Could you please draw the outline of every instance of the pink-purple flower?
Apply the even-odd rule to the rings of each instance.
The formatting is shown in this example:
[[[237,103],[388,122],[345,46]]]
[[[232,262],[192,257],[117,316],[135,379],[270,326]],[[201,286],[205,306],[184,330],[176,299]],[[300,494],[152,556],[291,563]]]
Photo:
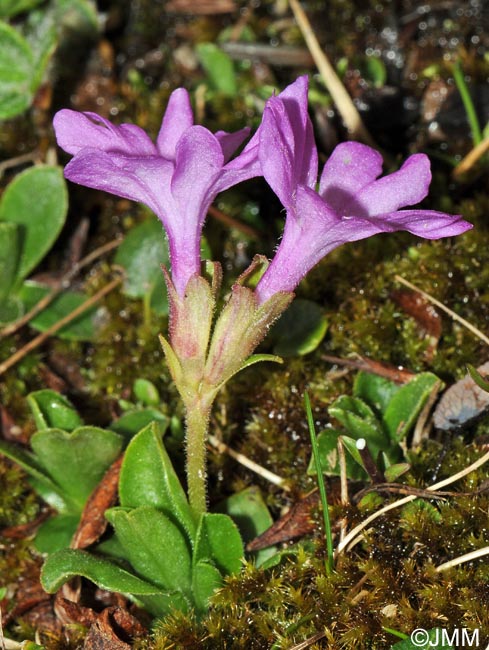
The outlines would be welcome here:
[[[189,96],[185,89],[179,88],[172,93],[155,144],[140,127],[131,124],[113,125],[107,120],[93,113],[81,113],[66,109],[58,112],[53,121],[59,146],[74,156],[65,169],[65,177],[74,182],[146,204],[162,221],[169,240],[172,279],[178,293],[182,296],[189,279],[195,274],[200,275],[200,250],[202,229],[208,208],[219,192],[260,173],[257,157],[257,141],[248,145],[239,156],[230,161],[231,156],[249,134],[248,128],[232,133],[218,132],[214,134],[202,126],[194,125]]]
[[[324,166],[317,192],[316,188],[318,167],[316,147],[312,135],[312,126],[307,113],[308,77],[301,77],[277,97],[272,97],[267,103],[259,133],[259,155],[263,175],[286,209],[287,213],[282,240],[271,263],[259,282],[256,291],[260,304],[279,291],[293,291],[300,281],[313,266],[328,253],[339,245],[369,237],[378,233],[405,230],[428,240],[460,234],[473,227],[458,215],[451,215],[431,210],[398,209],[418,203],[426,197],[431,179],[430,163],[426,154],[411,155],[398,171],[381,178],[382,158],[378,152],[367,146],[356,142],[346,142],[337,146]]]

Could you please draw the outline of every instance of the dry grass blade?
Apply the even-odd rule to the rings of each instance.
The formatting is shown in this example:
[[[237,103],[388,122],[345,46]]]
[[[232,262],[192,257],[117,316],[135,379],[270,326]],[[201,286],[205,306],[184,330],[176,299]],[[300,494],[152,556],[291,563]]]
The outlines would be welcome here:
[[[468,153],[455,168],[452,173],[453,178],[457,180],[471,169],[476,163],[489,149],[489,137],[481,142]]]
[[[335,553],[336,558],[347,546],[356,544],[361,538],[360,534],[371,522],[393,509],[397,508],[418,498],[418,495],[410,495],[387,505],[371,515],[349,532],[343,540],[339,544]],[[430,492],[438,490],[448,485],[457,481],[489,461],[489,451],[480,458],[465,469],[446,479],[437,483],[427,487],[426,490]]]
[[[440,572],[461,564],[467,562],[474,560],[489,554],[489,546],[485,546],[487,547],[480,548],[458,557],[444,563],[436,567],[436,571]]]
[[[109,283],[94,295],[85,301],[78,307],[65,317],[61,319],[56,323],[40,334],[24,346],[18,350],[5,361],[0,364],[0,375],[16,364],[30,352],[40,346],[47,339],[94,305],[115,288],[122,283],[123,277],[118,277]]]
[[[318,632],[318,633],[298,644],[291,647],[289,650],[305,650],[318,641],[326,637],[326,632]]]
[[[210,434],[208,438],[210,444],[221,453],[225,453],[245,467],[249,469],[273,484],[278,486],[285,491],[289,491],[290,487],[286,483],[284,479],[251,460],[251,459],[234,450],[214,436]]]
[[[320,45],[307,16],[298,0],[289,0],[289,5],[293,12],[298,25],[324,82],[334,101],[352,138],[363,142],[378,149],[376,144],[364,124],[359,113],[352,100]]]
[[[32,151],[32,152],[20,155],[1,162],[0,163],[0,178],[2,178],[3,174],[9,169],[16,167],[16,166],[28,163],[34,163],[38,160],[39,156],[37,151]]]
[[[0,339],[4,338],[14,333],[26,324],[49,305],[53,301],[55,297],[68,288],[75,277],[81,270],[106,253],[111,251],[117,247],[122,243],[123,239],[117,239],[109,242],[93,251],[70,269],[70,271],[61,278],[56,286],[25,314],[21,317],[8,325],[0,331]]]

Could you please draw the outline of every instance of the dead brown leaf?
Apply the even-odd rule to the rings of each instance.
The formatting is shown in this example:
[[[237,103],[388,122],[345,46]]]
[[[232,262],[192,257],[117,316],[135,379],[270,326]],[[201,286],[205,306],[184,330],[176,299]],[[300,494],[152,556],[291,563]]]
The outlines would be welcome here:
[[[417,323],[425,335],[429,337],[429,345],[426,351],[427,360],[432,360],[436,352],[436,350],[442,331],[442,321],[440,315],[432,304],[425,298],[420,293],[406,289],[400,289],[392,292],[390,297],[396,304],[402,308],[405,313],[414,318]]]
[[[93,492],[85,505],[80,522],[72,540],[71,547],[77,549],[82,549],[89,546],[99,539],[104,532],[107,526],[107,522],[104,516],[106,510],[116,502],[119,475],[123,457],[122,454],[112,465],[106,473],[102,480]]]
[[[131,647],[130,643],[134,639],[141,636],[147,632],[143,625],[125,609],[118,607],[104,609],[97,617],[95,621],[91,626],[89,631],[85,639],[84,650],[127,650]]]
[[[312,511],[319,505],[319,491],[315,489],[293,505],[288,512],[263,533],[247,544],[246,551],[257,551],[271,546],[302,537],[313,532],[315,528],[315,523],[312,518]]]

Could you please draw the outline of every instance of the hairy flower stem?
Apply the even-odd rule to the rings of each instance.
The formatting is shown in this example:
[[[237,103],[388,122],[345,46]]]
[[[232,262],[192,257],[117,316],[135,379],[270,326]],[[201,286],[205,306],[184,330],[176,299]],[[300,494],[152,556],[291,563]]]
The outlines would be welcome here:
[[[198,399],[186,407],[186,426],[187,452],[186,467],[188,490],[189,504],[196,518],[206,512],[207,506],[206,473],[206,443],[212,402]]]

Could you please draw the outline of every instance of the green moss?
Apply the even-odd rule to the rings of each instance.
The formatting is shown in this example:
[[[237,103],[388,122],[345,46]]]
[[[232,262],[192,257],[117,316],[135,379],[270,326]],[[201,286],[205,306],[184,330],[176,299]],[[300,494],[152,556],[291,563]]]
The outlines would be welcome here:
[[[0,454],[0,531],[5,528],[21,526],[33,520],[39,512],[40,506],[39,501],[34,493],[27,484],[25,474],[22,470]],[[37,562],[33,555],[29,536],[13,537],[2,537],[0,532],[0,587],[16,581]]]
[[[489,629],[489,595],[487,591],[488,564],[483,559],[440,573],[434,571],[437,565],[487,544],[487,524],[488,494],[482,493],[469,496],[451,497],[442,502],[415,501],[407,508],[394,510],[371,524],[361,542],[339,557],[333,575],[327,576],[324,570],[324,544],[317,531],[315,549],[297,547],[297,555],[291,555],[278,567],[267,571],[259,570],[248,564],[239,575],[228,578],[225,585],[215,596],[208,616],[198,624],[191,616],[176,615],[159,624],[156,630],[154,644],[149,646],[158,650],[201,648],[288,648],[324,630],[326,637],[310,647],[383,648],[396,641],[382,628],[391,627],[408,634],[417,627],[430,628],[439,625],[440,621],[450,621],[450,628]],[[458,440],[453,448],[457,463],[446,460],[441,464],[440,477],[457,470],[458,463],[471,462],[481,454],[476,446],[466,447]],[[488,477],[487,469],[482,468],[470,478],[473,490]],[[433,467],[418,461],[417,475],[428,474]],[[429,449],[420,457],[431,460],[433,450]],[[462,490],[467,487],[462,482],[453,488]]]

